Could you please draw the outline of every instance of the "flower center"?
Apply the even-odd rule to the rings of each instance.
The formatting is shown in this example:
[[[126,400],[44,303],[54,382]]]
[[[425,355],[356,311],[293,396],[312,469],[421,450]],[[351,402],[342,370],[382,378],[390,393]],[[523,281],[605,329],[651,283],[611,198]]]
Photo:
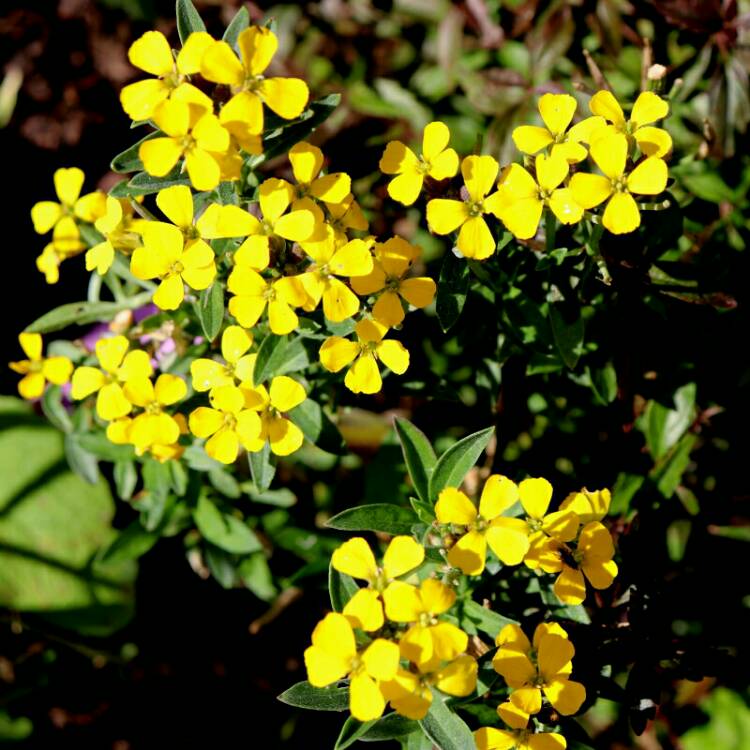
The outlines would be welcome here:
[[[239,90],[244,90],[252,92],[256,92],[260,87],[264,78],[262,75],[248,75],[245,79],[243,85]]]
[[[234,431],[236,427],[237,421],[235,415],[229,412],[225,412],[223,419],[223,425],[227,430]]]
[[[398,291],[400,287],[401,279],[397,277],[387,277],[386,282],[386,286],[385,288],[387,291],[396,292]]]
[[[611,183],[614,191],[619,192],[626,193],[628,192],[627,181],[624,176],[621,176],[611,180]]]
[[[171,264],[166,275],[166,276],[179,275],[183,273],[184,269],[182,262],[178,260]]]
[[[468,207],[469,217],[474,218],[484,215],[485,211],[483,201],[475,201],[469,202]]]
[[[152,401],[145,406],[144,410],[146,414],[153,415],[157,415],[161,413],[161,406],[158,401]]]
[[[431,168],[431,164],[425,160],[424,156],[420,156],[420,158],[416,166],[416,170],[420,175],[425,175],[429,172]]]

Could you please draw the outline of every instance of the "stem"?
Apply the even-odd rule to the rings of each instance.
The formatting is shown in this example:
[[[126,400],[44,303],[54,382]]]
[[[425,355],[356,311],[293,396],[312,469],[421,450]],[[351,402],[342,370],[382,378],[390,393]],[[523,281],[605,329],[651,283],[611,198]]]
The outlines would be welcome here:
[[[90,302],[98,302],[100,299],[100,293],[102,282],[102,276],[97,272],[93,272],[90,277],[88,286],[87,299]]]
[[[122,287],[120,280],[112,268],[111,267],[104,277],[104,282],[112,293],[116,302],[120,302],[127,297]]]
[[[555,215],[549,210],[545,210],[545,250],[548,254],[555,249],[555,245],[557,222]]]
[[[144,206],[136,200],[132,196],[128,199],[135,212],[139,214],[142,218],[147,220],[158,221],[157,217]]]

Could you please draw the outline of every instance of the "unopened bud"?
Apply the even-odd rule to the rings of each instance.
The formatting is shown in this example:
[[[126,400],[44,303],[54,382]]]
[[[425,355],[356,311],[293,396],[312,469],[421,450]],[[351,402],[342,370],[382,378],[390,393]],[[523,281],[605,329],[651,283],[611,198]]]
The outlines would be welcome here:
[[[649,81],[658,81],[662,80],[665,76],[667,72],[667,68],[663,65],[659,64],[652,64],[648,69],[647,73],[647,77]]]

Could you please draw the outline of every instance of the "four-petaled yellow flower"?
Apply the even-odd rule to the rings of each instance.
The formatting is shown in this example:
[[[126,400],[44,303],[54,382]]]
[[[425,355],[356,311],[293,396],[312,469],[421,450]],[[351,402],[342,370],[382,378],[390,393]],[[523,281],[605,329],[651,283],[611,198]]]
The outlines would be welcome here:
[[[417,308],[427,307],[433,300],[436,290],[435,282],[430,277],[419,277],[405,278],[415,259],[419,256],[420,250],[400,237],[396,236],[381,244],[376,245],[373,270],[367,275],[353,277],[351,281],[353,291],[362,296],[377,294],[378,296],[372,310],[373,317],[379,322],[390,327],[401,325],[405,316],[404,309],[400,298]]]
[[[309,683],[317,687],[325,687],[346,677],[350,678],[349,694],[351,715],[360,721],[369,721],[379,718],[385,709],[385,699],[382,694],[380,684],[395,677],[399,664],[399,650],[396,644],[381,638],[375,639],[362,652],[358,653],[352,626],[344,615],[330,612],[315,628],[312,635],[312,645],[306,649],[304,656]]]
[[[672,139],[668,132],[660,128],[652,127],[653,123],[666,117],[669,112],[669,104],[655,93],[647,91],[640,93],[633,106],[629,120],[626,120],[622,108],[610,91],[602,90],[593,95],[589,104],[591,111],[607,120],[611,125],[607,129],[633,138],[641,151],[645,156],[664,157],[672,149]]]
[[[518,489],[512,481],[505,477],[496,474],[490,476],[483,487],[478,509],[462,491],[450,487],[442,490],[435,506],[436,517],[440,523],[462,527],[466,530],[448,552],[447,561],[467,575],[480,575],[485,567],[487,544],[505,565],[517,565],[522,561],[529,547],[526,523],[521,519],[502,516],[503,512],[518,500]]]
[[[118,420],[131,412],[132,406],[123,389],[124,385],[131,380],[148,380],[154,372],[147,351],[136,349],[129,352],[129,341],[125,336],[119,335],[99,339],[95,345],[95,353],[101,369],[90,366],[79,366],[73,374],[71,395],[74,400],[81,400],[97,392],[96,408],[98,416],[107,421]]]
[[[121,104],[126,114],[134,121],[146,120],[151,118],[159,104],[175,94],[182,98],[200,104],[209,109],[213,106],[211,100],[198,89],[187,82],[188,76],[199,72],[201,58],[207,47],[214,42],[212,38],[207,32],[195,32],[189,35],[175,60],[168,39],[159,31],[147,31],[131,45],[128,51],[128,58],[134,66],[156,77],[135,82],[124,87],[120,93]]]
[[[611,501],[611,493],[609,489],[605,489],[593,491],[589,491],[584,488],[582,490],[572,493],[565,498],[560,505],[560,511],[570,511],[575,513],[582,524],[586,524],[592,521],[601,521],[608,512]]]
[[[18,382],[18,392],[24,399],[31,400],[41,397],[48,381],[55,385],[61,385],[69,381],[74,364],[65,356],[42,357],[43,346],[41,334],[35,333],[20,333],[18,339],[21,347],[28,359],[9,363],[9,367],[15,372],[25,376]]]
[[[570,163],[579,163],[587,157],[587,150],[581,143],[589,143],[593,133],[606,125],[604,118],[598,116],[588,117],[568,129],[575,113],[577,106],[576,100],[571,95],[546,93],[539,99],[538,106],[545,127],[533,126],[519,126],[513,132],[512,137],[516,146],[521,152],[532,155],[549,147],[551,156],[558,156]]]
[[[324,161],[323,153],[319,148],[309,143],[303,141],[293,145],[288,154],[297,184],[294,188],[295,196],[297,200],[307,197],[311,197],[327,203],[337,204],[342,202],[350,192],[351,186],[351,179],[348,174],[340,172],[320,176]]]
[[[197,104],[172,98],[159,104],[153,115],[153,120],[164,135],[142,142],[139,148],[139,156],[147,173],[159,177],[166,176],[183,156],[186,170],[193,187],[198,190],[211,190],[217,187],[221,179],[220,156],[229,150],[230,144],[229,132],[220,124],[218,119],[212,112]]]
[[[81,241],[79,230],[74,219],[69,216],[64,216],[54,225],[52,241],[46,245],[41,254],[37,257],[36,262],[37,269],[45,275],[45,279],[48,284],[55,284],[59,279],[59,266],[63,261],[80,253],[85,248],[85,244]]]
[[[517,709],[513,704],[507,702],[498,706],[497,712],[500,717],[511,729],[507,730],[490,727],[483,727],[473,733],[478,750],[565,750],[567,743],[563,736],[554,732],[534,732],[533,728],[528,726],[529,715]]]
[[[236,384],[236,382],[251,381],[256,354],[246,354],[253,342],[253,335],[239,326],[228,326],[223,332],[221,342],[221,352],[224,359],[224,364],[213,359],[201,358],[193,360],[190,366],[193,389],[198,392],[204,392],[214,388]]]
[[[101,275],[105,274],[111,266],[114,260],[116,250],[132,251],[141,245],[140,234],[147,222],[141,219],[136,219],[130,202],[124,199],[117,199],[107,195],[106,204],[106,213],[94,222],[96,229],[103,235],[105,239],[88,250],[85,257],[86,270],[91,271],[95,270]]]
[[[223,464],[231,464],[236,460],[241,446],[250,451],[255,445],[261,430],[261,423],[257,412],[246,408],[245,397],[242,391],[232,385],[222,385],[212,389],[210,396],[211,407],[198,407],[189,415],[189,429],[196,437],[208,439],[205,445],[206,454]]]
[[[379,392],[382,387],[382,379],[377,362],[379,360],[395,373],[402,374],[409,368],[409,352],[400,342],[393,340],[383,340],[388,328],[373,320],[363,319],[356,324],[355,329],[358,341],[354,342],[338,336],[328,337],[319,350],[320,361],[329,372],[338,372],[349,365],[351,365],[345,377],[345,384],[352,392],[371,394]]]
[[[134,251],[131,260],[131,271],[137,278],[144,279],[160,278],[161,282],[153,297],[153,302],[162,310],[176,310],[184,300],[184,284],[187,283],[192,289],[203,290],[210,286],[216,274],[216,269],[213,251],[205,241],[198,239],[186,243],[183,234],[178,227],[166,223],[153,221],[145,224],[142,230],[143,245]]]
[[[460,228],[457,244],[458,249],[464,256],[480,260],[487,258],[495,251],[496,243],[483,216],[487,213],[491,213],[500,219],[505,203],[504,197],[497,190],[490,195],[500,166],[492,156],[468,156],[461,162],[461,170],[468,196],[466,200],[434,199],[427,203],[427,219],[430,230],[437,234],[446,235]]]
[[[570,185],[575,201],[586,210],[608,201],[602,216],[602,223],[611,233],[620,234],[632,232],[641,224],[638,206],[632,194],[657,195],[665,189],[668,175],[666,163],[658,157],[647,157],[626,175],[628,148],[626,136],[619,134],[607,134],[593,140],[590,151],[591,156],[604,175],[577,173],[571,178]]]
[[[298,78],[265,78],[263,74],[279,46],[277,38],[267,27],[251,26],[240,33],[237,40],[240,55],[239,59],[226,41],[215,41],[206,50],[201,59],[201,73],[207,80],[229,86],[234,96],[222,107],[220,114],[221,123],[230,131],[244,149],[250,153],[261,153],[261,135],[264,129],[263,102],[282,119],[293,119],[299,116],[307,104],[309,93],[306,83]]]
[[[424,129],[422,143],[422,152],[419,157],[401,141],[392,141],[388,143],[379,164],[379,168],[383,173],[397,176],[389,182],[387,189],[390,196],[404,205],[411,205],[416,201],[422,188],[424,179],[428,176],[436,180],[443,180],[454,176],[458,170],[458,156],[454,149],[447,147],[450,139],[449,128],[443,122],[431,122]]]
[[[568,176],[569,168],[568,162],[559,155],[548,156],[540,154],[535,157],[536,180],[522,165],[513,164],[504,172],[499,189],[508,202],[501,214],[501,219],[510,232],[520,239],[529,239],[535,236],[545,205],[564,224],[577,223],[582,217],[583,209],[574,199],[571,189],[567,187],[559,187]]]

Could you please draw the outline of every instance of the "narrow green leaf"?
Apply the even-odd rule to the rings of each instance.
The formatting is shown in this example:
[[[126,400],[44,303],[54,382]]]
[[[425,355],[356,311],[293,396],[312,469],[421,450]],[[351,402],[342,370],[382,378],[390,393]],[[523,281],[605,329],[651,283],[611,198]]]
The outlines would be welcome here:
[[[212,343],[220,332],[224,319],[224,291],[221,283],[217,281],[202,292],[196,306],[196,310],[204,333],[207,339]]]
[[[316,688],[305,681],[296,684],[278,696],[278,700],[292,706],[309,709],[327,711],[349,711],[349,688]]]
[[[108,440],[104,432],[89,432],[76,434],[76,439],[83,449],[90,453],[99,459],[113,462],[129,460],[135,458],[135,453],[133,445],[115,444]]]
[[[269,488],[275,474],[276,468],[276,460],[270,450],[270,446],[267,441],[261,450],[256,452],[248,452],[248,458],[251,473],[255,487],[259,492],[263,492]]]
[[[213,578],[225,589],[233,589],[237,581],[237,573],[232,555],[225,551],[210,544],[206,544],[204,552],[204,560]]]
[[[429,502],[429,481],[437,461],[435,453],[429,441],[422,431],[406,419],[396,418],[395,423],[396,431],[400,441],[407,468],[415,490],[420,500],[424,502]]]
[[[179,38],[183,45],[191,33],[203,31],[207,31],[205,25],[191,0],[177,0],[176,5],[176,15]]]
[[[138,521],[134,521],[117,535],[109,545],[105,548],[100,557],[103,562],[116,563],[137,559],[150,550],[161,536],[156,533],[147,531]]]
[[[674,408],[669,408],[658,401],[649,401],[643,413],[636,422],[637,426],[645,435],[649,451],[654,459],[659,459],[666,455],[679,440],[692,423],[695,417],[696,383],[688,383],[677,390],[674,395]]]
[[[494,426],[466,437],[451,446],[437,461],[429,483],[430,489],[429,493],[431,501],[435,502],[440,491],[446,487],[458,487],[468,472],[475,464],[482,452],[486,447],[494,432]]]
[[[400,715],[394,712],[384,716],[372,724],[364,735],[359,738],[362,742],[373,742],[404,738],[414,732],[420,730],[417,722]]]
[[[682,480],[682,477],[690,462],[690,455],[698,440],[697,434],[687,433],[682,437],[674,448],[657,465],[649,474],[650,478],[655,482],[660,493],[665,497],[670,498]]]
[[[238,567],[238,572],[245,586],[251,591],[260,599],[264,601],[272,601],[276,596],[278,592],[276,587],[273,582],[273,577],[271,572],[264,551],[258,551],[243,560]]]
[[[518,624],[518,621],[504,616],[492,610],[485,607],[473,600],[470,599],[463,602],[461,609],[461,619],[466,618],[478,629],[489,635],[494,639],[498,634],[502,628],[509,624]]]
[[[113,475],[116,489],[119,499],[126,501],[131,499],[138,480],[138,474],[133,460],[125,460],[123,461],[116,461],[113,468]]]
[[[76,434],[72,433],[65,434],[64,446],[65,454],[69,465],[72,471],[91,484],[96,484],[99,480],[98,462],[95,456],[84,449],[81,445]]]
[[[433,688],[433,700],[428,714],[419,723],[425,733],[440,750],[476,750],[476,745],[471,731],[464,721],[444,704],[442,695]]]
[[[224,551],[234,554],[247,554],[261,550],[262,546],[255,534],[244,522],[232,515],[221,512],[217,506],[205,495],[201,495],[193,515],[196,525],[203,536],[210,542]]]
[[[70,417],[65,407],[62,403],[62,391],[60,386],[50,384],[46,389],[42,397],[41,402],[42,411],[52,425],[63,432],[72,432],[73,426]]]
[[[288,336],[277,336],[269,333],[260,344],[253,372],[253,382],[260,384],[266,382],[275,376],[299,371],[305,368],[309,363],[309,358],[301,338],[296,337],[290,341]]]
[[[222,38],[226,42],[232,47],[236,48],[238,36],[244,29],[248,28],[250,20],[248,10],[243,4],[237,12],[228,26]]]
[[[339,530],[354,531],[375,531],[395,535],[410,535],[412,526],[420,521],[417,515],[410,509],[384,503],[374,503],[344,510],[327,521],[326,526]]]
[[[127,195],[137,196],[155,193],[167,187],[178,185],[190,185],[190,180],[186,173],[182,171],[181,166],[178,164],[170,173],[162,177],[155,177],[144,171],[138,173],[129,181]]]
[[[320,405],[312,399],[308,398],[288,413],[288,417],[300,428],[307,439],[322,450],[337,455],[344,455],[346,451],[346,446],[339,430],[325,413]]]
[[[332,607],[334,611],[341,612],[346,604],[357,592],[359,588],[354,579],[347,575],[338,571],[329,562],[328,588]]]
[[[469,267],[465,259],[458,259],[453,252],[447,252],[444,258],[437,287],[436,312],[442,329],[445,333],[454,326],[460,316],[466,301],[470,278]]]
[[[142,171],[144,167],[139,155],[139,151],[141,146],[144,142],[164,135],[162,131],[158,130],[150,133],[131,146],[114,157],[111,162],[110,167],[114,172],[123,174],[133,172]]]
[[[333,750],[343,750],[349,747],[356,742],[374,725],[375,721],[361,722],[351,716],[346,719]]]
[[[570,369],[574,369],[583,351],[584,327],[584,322],[579,310],[576,310],[576,319],[571,322],[567,321],[560,310],[560,305],[553,305],[549,306],[549,320],[554,341],[559,354],[566,366]]]

